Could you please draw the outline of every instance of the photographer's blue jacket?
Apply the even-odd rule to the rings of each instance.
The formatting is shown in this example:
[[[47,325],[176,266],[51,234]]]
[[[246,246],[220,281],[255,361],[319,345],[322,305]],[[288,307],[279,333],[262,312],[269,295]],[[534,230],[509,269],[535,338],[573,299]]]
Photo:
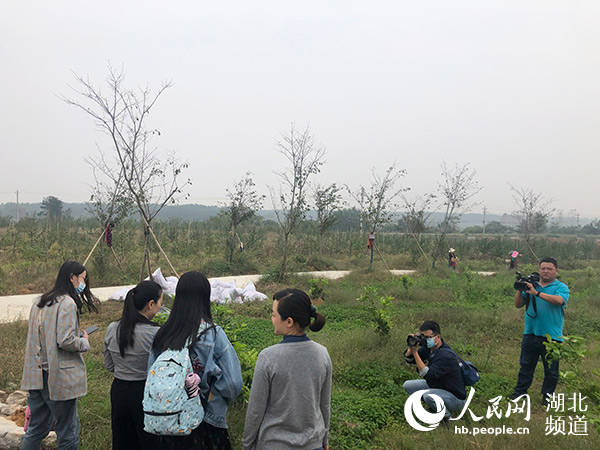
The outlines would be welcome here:
[[[464,381],[461,369],[458,364],[458,358],[455,352],[444,342],[441,347],[436,350],[431,351],[428,363],[419,373],[425,380],[430,388],[437,389],[442,389],[451,393],[461,400],[466,399],[466,394]]]
[[[561,305],[553,304],[535,296],[537,313],[534,310],[532,301],[530,301],[525,313],[525,320],[524,335],[529,334],[543,337],[548,333],[554,341],[555,340],[562,342],[564,318],[564,310],[570,295],[568,286],[557,279],[544,287],[538,284],[536,288],[540,293],[544,293],[550,295],[557,295],[562,297],[565,302]],[[523,299],[530,294],[522,293]]]

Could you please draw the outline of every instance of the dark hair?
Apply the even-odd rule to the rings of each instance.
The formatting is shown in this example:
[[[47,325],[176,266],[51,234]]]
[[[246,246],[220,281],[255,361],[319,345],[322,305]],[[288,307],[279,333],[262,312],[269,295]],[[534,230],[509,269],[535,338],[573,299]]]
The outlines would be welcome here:
[[[89,311],[98,312],[97,307],[98,299],[91,293],[90,289],[89,274],[86,272],[85,283],[85,287],[82,293],[77,293],[70,278],[74,275],[77,276],[87,270],[83,265],[75,261],[66,261],[60,268],[53,288],[41,296],[40,301],[36,304],[40,308],[50,306],[55,302],[57,297],[64,295],[69,295],[74,301],[80,313],[84,303]]]
[[[436,321],[426,320],[428,321],[424,321],[420,328],[420,332],[421,331],[431,330],[434,334],[435,335],[439,335],[441,334],[441,330],[439,325]]]
[[[273,299],[278,302],[277,310],[283,321],[289,317],[293,319],[303,331],[308,325],[311,331],[318,331],[322,329],[326,321],[325,317],[321,314],[317,312],[308,295],[304,291],[297,289],[289,288],[280,291],[274,294]],[[311,318],[315,319],[311,323]]]
[[[153,322],[140,313],[148,303],[152,300],[158,301],[162,293],[160,285],[156,282],[147,280],[141,282],[135,287],[128,291],[124,301],[122,316],[117,327],[117,332],[120,354],[124,357],[126,348],[133,345],[135,327],[137,323],[143,323],[160,326]]]
[[[542,259],[541,259],[539,264],[541,265],[543,263],[549,263],[553,264],[556,269],[558,269],[558,264],[556,259],[551,257],[546,257]]]
[[[184,347],[188,338],[192,338],[192,343],[196,342],[199,327],[203,321],[213,325],[210,307],[210,297],[211,289],[209,281],[201,272],[191,271],[183,274],[179,280],[177,286],[172,310],[167,321],[156,334],[153,344],[153,348],[156,353],[161,353],[167,349],[179,350]]]

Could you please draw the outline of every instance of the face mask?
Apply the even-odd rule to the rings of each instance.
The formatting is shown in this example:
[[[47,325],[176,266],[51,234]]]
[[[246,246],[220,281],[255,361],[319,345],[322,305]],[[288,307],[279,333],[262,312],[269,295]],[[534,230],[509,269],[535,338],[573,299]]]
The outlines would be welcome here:
[[[435,347],[435,339],[434,337],[430,337],[426,339],[427,348],[431,348]]]
[[[84,290],[86,286],[86,284],[82,281],[75,289],[78,294],[81,294]]]

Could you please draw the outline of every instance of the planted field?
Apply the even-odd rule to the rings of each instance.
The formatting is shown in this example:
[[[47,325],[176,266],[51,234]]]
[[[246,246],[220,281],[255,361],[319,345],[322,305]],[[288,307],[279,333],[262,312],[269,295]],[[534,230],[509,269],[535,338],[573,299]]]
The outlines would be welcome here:
[[[344,278],[321,285],[323,302],[318,308],[329,320],[321,332],[311,334],[311,338],[327,347],[332,358],[334,373],[330,443],[332,449],[394,448],[521,449],[597,449],[600,445],[597,430],[600,394],[600,279],[597,269],[591,268],[580,270],[561,270],[561,279],[569,285],[572,293],[566,313],[566,328],[569,334],[583,336],[584,357],[564,355],[560,370],[568,377],[559,384],[558,390],[568,395],[580,391],[586,398],[587,436],[569,435],[569,413],[564,413],[565,435],[548,433],[547,421],[550,414],[540,404],[539,394],[543,372],[539,363],[531,390],[531,419],[525,422],[523,414],[486,418],[490,400],[502,395],[499,407],[506,411],[506,396],[510,394],[516,380],[523,323],[522,312],[513,307],[512,275],[507,273],[490,277],[481,277],[472,272],[450,273],[445,268],[433,274],[395,277],[385,272],[356,271]],[[436,320],[441,325],[443,338],[465,359],[469,359],[481,370],[482,379],[475,387],[475,394],[469,409],[482,420],[474,420],[469,413],[460,420],[429,432],[416,431],[404,420],[404,404],[407,397],[401,385],[406,379],[419,378],[402,357],[407,334],[416,330],[424,319]],[[84,314],[83,325],[100,324],[102,331],[91,337],[92,351],[86,357],[90,392],[80,402],[82,429],[82,449],[105,449],[110,435],[110,407],[108,394],[112,377],[102,366],[102,336],[107,324],[119,317],[122,304],[113,302],[103,303],[100,315]],[[270,300],[263,303],[232,306],[231,313],[221,311],[217,314],[236,335],[231,338],[246,346],[244,352],[257,351],[280,340],[273,335],[270,319]],[[15,387],[20,379],[26,328],[24,322],[0,325],[0,389]],[[455,432],[455,427],[528,427],[529,435],[462,435]],[[241,398],[230,408],[228,421],[233,442],[239,449],[246,406]],[[309,291],[311,284],[310,279],[294,278],[283,283],[261,282],[257,288],[270,295],[283,286],[295,286]],[[385,297],[392,299],[383,305],[356,300],[368,290],[375,300]],[[379,311],[388,320],[389,333],[381,332]]]

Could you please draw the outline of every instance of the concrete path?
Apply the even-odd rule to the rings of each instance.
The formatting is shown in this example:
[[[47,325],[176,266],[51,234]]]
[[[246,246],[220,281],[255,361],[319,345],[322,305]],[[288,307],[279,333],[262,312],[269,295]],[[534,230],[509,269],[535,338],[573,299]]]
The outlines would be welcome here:
[[[16,295],[0,297],[0,323],[18,320],[27,320],[31,306],[39,297],[42,294],[38,294]],[[211,279],[229,282],[235,282],[237,286],[243,288],[250,282],[255,283],[260,279],[262,275],[258,274],[252,275],[241,275],[211,278]],[[301,272],[297,275],[333,279],[338,279],[348,275],[352,271],[316,271],[314,272]],[[92,289],[94,295],[102,301],[108,300],[109,296],[125,286],[116,286],[112,287],[100,287]],[[414,274],[416,270],[389,270],[394,275]],[[496,272],[477,272],[483,276],[487,276],[494,275]]]
[[[41,293],[33,294],[5,296],[0,296],[0,323],[18,320],[27,320],[29,316],[29,312],[32,304],[39,299]],[[239,275],[237,276],[219,277],[214,279],[230,282],[235,282],[238,287],[244,287],[250,282],[256,283],[260,279],[261,275]],[[107,301],[110,296],[120,289],[127,286],[112,286],[110,287],[102,287],[92,288],[93,294],[101,301]]]

